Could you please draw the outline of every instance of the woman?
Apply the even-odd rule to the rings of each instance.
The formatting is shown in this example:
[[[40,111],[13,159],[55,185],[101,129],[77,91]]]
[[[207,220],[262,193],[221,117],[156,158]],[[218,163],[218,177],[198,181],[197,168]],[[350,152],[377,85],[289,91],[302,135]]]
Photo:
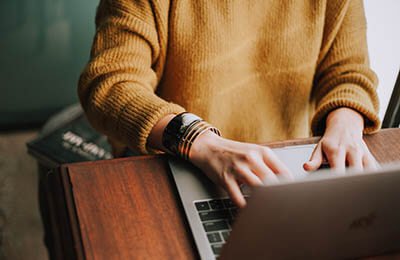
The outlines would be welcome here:
[[[313,134],[323,136],[309,161],[303,167],[310,171],[318,169],[325,156],[332,168],[343,169],[346,165],[357,168],[376,167],[375,161],[362,138],[362,134],[377,131],[381,125],[378,116],[377,80],[369,65],[366,42],[366,24],[361,0],[323,1],[281,1],[277,0],[237,1],[157,1],[101,0],[96,19],[97,30],[93,45],[90,61],[81,76],[79,86],[79,97],[89,119],[94,126],[115,141],[143,154],[164,151],[186,158],[201,169],[215,182],[223,186],[237,205],[241,207],[246,204],[239,188],[240,183],[255,185],[276,181],[276,173],[290,178],[290,172],[269,148],[253,144],[267,141],[303,137]],[[206,120],[201,122],[195,114]],[[194,114],[182,114],[185,110]]]

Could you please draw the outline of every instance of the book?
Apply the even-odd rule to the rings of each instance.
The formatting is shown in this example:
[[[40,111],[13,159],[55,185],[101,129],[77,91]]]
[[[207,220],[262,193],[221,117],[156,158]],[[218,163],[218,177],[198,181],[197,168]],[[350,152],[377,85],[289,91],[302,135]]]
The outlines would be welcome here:
[[[52,117],[45,125],[37,138],[27,143],[28,152],[36,158],[40,163],[48,168],[54,168],[66,163],[112,159],[111,147],[107,140],[106,136],[98,132],[91,126],[79,105],[74,105],[64,110],[60,113]]]

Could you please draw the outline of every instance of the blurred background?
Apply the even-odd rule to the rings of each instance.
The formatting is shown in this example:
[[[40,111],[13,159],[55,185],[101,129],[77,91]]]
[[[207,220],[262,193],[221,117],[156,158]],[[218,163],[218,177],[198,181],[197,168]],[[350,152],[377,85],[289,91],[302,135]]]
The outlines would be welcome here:
[[[0,179],[0,259],[47,259],[47,253],[42,242],[43,230],[39,215],[37,197],[37,169],[35,160],[27,154],[25,143],[35,138],[44,122],[51,116],[67,106],[77,102],[76,87],[79,75],[88,58],[94,31],[94,17],[98,0],[87,0],[83,1],[73,0],[1,0],[0,5]],[[381,103],[380,117],[383,119],[400,67],[400,15],[400,1],[396,0],[375,1],[365,0],[365,8],[368,25],[368,41],[371,61],[371,65],[378,75],[380,81],[378,92]]]
[[[38,199],[38,171],[35,159],[27,154],[26,142],[35,138],[44,122],[52,115],[69,105],[78,102],[76,86],[80,72],[87,61],[95,29],[94,22],[95,13],[99,0],[1,0],[0,5],[0,165],[0,259],[47,259],[48,256],[43,243],[43,230],[39,214]]]
[[[33,126],[38,126],[46,120],[49,116],[67,105],[77,101],[76,90],[76,85],[79,74],[87,59],[94,32],[94,17],[98,0],[87,0],[83,1],[75,0],[2,0],[0,4],[0,55],[1,59],[0,68],[1,91],[0,100],[0,129],[6,129]]]

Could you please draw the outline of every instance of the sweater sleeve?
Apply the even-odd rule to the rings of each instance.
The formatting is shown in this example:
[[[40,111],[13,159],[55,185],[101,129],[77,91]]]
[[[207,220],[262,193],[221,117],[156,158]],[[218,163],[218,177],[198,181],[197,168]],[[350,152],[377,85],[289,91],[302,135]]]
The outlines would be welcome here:
[[[80,101],[91,124],[98,130],[113,139],[120,141],[139,153],[145,154],[153,151],[146,146],[148,136],[153,126],[163,117],[168,114],[184,112],[183,108],[178,105],[166,101],[160,98],[154,93],[161,77],[166,45],[168,5],[164,2],[160,4],[156,1],[102,0],[97,10],[96,23],[96,33],[92,47],[90,60],[80,77],[78,91]]]
[[[316,109],[311,124],[313,134],[320,135],[324,132],[326,117],[332,111],[340,107],[348,107],[354,109],[363,115],[365,124],[364,129],[364,133],[371,133],[377,131],[380,127],[380,120],[378,116],[379,104],[379,100],[376,92],[377,82],[377,78],[374,72],[370,69],[369,64],[368,52],[366,38],[366,24],[362,0],[350,0],[346,1],[328,1],[327,5],[325,27],[321,50],[314,80],[313,92],[312,97],[316,105]]]

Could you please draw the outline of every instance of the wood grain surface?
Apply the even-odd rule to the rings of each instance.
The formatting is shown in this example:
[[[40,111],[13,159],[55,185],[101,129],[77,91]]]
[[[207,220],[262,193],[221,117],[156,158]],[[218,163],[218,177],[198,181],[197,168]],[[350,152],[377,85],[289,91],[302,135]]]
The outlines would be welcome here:
[[[82,238],[84,253],[87,259],[188,259],[197,257],[192,236],[187,231],[187,224],[184,220],[182,211],[173,184],[167,171],[168,167],[163,157],[134,157],[136,158],[110,161],[101,163],[94,163],[68,166],[69,172]]]
[[[76,218],[68,223],[74,226],[72,233],[75,246],[74,250],[82,251],[76,254],[79,258],[96,259],[192,259],[199,258],[181,206],[166,160],[166,156],[143,156],[105,161],[71,164],[63,167],[64,183],[64,189],[70,191],[65,193],[69,217]],[[387,162],[400,160],[400,129],[383,130],[377,134],[368,136],[364,139],[379,162]],[[271,147],[317,142],[319,138],[313,138],[271,143]]]

